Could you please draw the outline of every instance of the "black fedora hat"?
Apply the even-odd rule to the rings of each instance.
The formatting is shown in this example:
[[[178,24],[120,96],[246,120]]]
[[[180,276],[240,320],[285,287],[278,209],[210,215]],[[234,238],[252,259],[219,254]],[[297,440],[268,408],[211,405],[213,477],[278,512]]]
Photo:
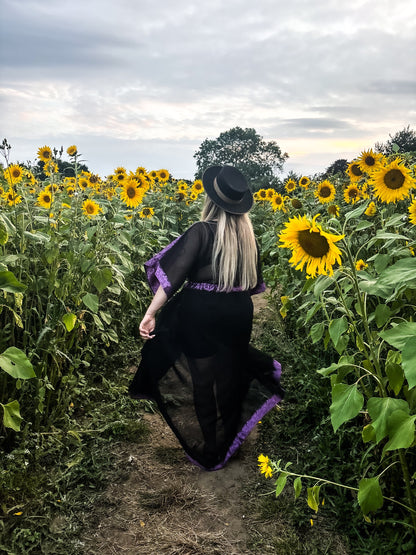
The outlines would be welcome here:
[[[237,168],[226,165],[224,166],[212,166],[206,169],[202,178],[205,191],[211,200],[217,205],[225,211],[234,214],[242,214],[248,212],[252,206],[253,202],[253,197],[246,180],[243,174]]]

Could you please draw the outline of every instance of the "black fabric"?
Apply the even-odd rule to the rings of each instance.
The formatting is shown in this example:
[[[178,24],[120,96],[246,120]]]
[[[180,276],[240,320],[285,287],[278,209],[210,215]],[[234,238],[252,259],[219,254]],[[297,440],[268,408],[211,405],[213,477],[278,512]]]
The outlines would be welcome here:
[[[161,412],[179,440],[188,455],[204,468],[213,469],[225,461],[231,447],[244,426],[274,393],[282,398],[283,392],[274,374],[273,359],[249,345],[252,326],[253,306],[250,293],[246,291],[223,293],[183,288],[170,299],[161,311],[156,324],[154,339],[147,341],[142,350],[142,358],[129,390],[132,397],[149,397],[155,399]],[[210,266],[212,246],[215,235],[215,224],[199,223],[191,227],[158,261],[175,292],[186,278],[207,283],[213,279]]]

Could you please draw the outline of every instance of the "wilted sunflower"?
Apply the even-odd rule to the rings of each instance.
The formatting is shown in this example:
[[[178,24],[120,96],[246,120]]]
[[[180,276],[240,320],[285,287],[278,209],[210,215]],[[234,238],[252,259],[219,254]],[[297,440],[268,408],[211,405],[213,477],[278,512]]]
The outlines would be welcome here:
[[[11,185],[19,183],[22,180],[23,176],[23,167],[22,169],[19,165],[13,164],[4,170],[4,176],[8,182]]]
[[[77,153],[77,147],[74,145],[72,145],[68,147],[66,151],[69,156],[75,156]]]
[[[37,199],[39,205],[43,207],[43,208],[50,209],[52,202],[52,194],[47,190],[43,190],[39,195]]]
[[[329,203],[333,201],[336,193],[334,185],[328,180],[325,180],[319,184],[314,194],[322,204]]]
[[[346,203],[350,204],[355,204],[361,197],[360,189],[353,183],[344,189],[344,199]]]
[[[196,193],[197,195],[201,194],[204,190],[203,183],[201,179],[196,179],[198,180],[195,180],[192,186],[192,191]]]
[[[137,187],[135,180],[128,180],[123,186],[120,196],[122,200],[128,207],[133,208],[137,207],[142,201],[145,191],[141,188]]]
[[[383,156],[380,154],[376,154],[371,149],[368,151],[363,151],[359,157],[358,156],[357,162],[362,172],[370,173],[376,169],[380,166],[380,160]]]
[[[284,199],[282,195],[278,193],[276,193],[270,203],[273,210],[274,211],[278,210],[285,211]]]
[[[307,176],[302,176],[300,180],[299,181],[299,186],[306,189],[309,185],[311,181],[310,180]]]
[[[82,207],[83,213],[90,218],[91,217],[98,215],[101,210],[99,204],[94,201],[90,199],[87,199],[83,202]]]
[[[291,192],[295,190],[297,186],[297,184],[295,180],[294,179],[290,179],[286,182],[285,187],[285,188],[287,192]]]
[[[416,225],[416,199],[414,200],[413,200],[408,209],[409,213],[409,218],[410,222],[414,225]]]
[[[328,206],[327,210],[329,215],[336,217],[339,217],[340,211],[339,205],[333,204],[329,206]]]
[[[366,263],[361,259],[356,262],[355,267],[357,271],[361,271],[367,268],[368,266],[368,264]]]
[[[151,219],[154,214],[154,209],[151,207],[144,207],[139,214],[140,217],[143,218],[147,218]]]
[[[295,198],[294,197],[291,201],[291,204],[293,208],[297,209],[301,209],[302,207],[302,203],[299,199]]]
[[[159,169],[157,173],[157,177],[158,177],[160,181],[165,182],[169,180],[170,175],[167,169]]]
[[[47,146],[42,146],[44,147],[39,148],[37,153],[40,160],[46,163],[47,162],[52,159],[52,153],[51,148]]]
[[[341,264],[341,250],[334,244],[344,238],[344,235],[336,235],[323,231],[321,226],[316,223],[318,213],[312,220],[306,216],[296,216],[290,219],[285,225],[286,228],[280,233],[279,238],[281,243],[280,248],[288,248],[292,250],[292,256],[289,262],[297,269],[302,270],[305,265],[307,274],[311,277],[318,275],[333,275],[333,265],[336,263]]]
[[[359,181],[362,176],[363,176],[363,173],[357,161],[352,161],[354,162],[349,163],[347,168],[347,172],[351,180],[351,181],[356,182],[354,181]]]
[[[416,185],[416,180],[411,177],[411,173],[409,169],[405,167],[403,163],[400,159],[397,158],[385,167],[381,167],[372,174],[370,183],[373,187],[374,194],[384,203],[392,203],[401,200],[409,195],[409,190]]]
[[[372,201],[368,206],[365,211],[364,214],[369,217],[374,217],[377,212],[377,208],[376,204]]]

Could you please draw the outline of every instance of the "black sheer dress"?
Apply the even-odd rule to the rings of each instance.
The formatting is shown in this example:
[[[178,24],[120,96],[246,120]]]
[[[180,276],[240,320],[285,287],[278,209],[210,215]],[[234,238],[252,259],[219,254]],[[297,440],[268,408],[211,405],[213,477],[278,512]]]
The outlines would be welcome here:
[[[253,307],[251,295],[264,291],[259,262],[257,286],[253,290],[243,291],[236,286],[230,293],[218,292],[211,270],[211,256],[216,230],[216,222],[197,222],[145,264],[148,281],[154,293],[162,286],[169,298],[157,319],[154,338],[145,343],[139,367],[129,388],[130,395],[135,398],[150,398],[156,401],[161,412],[192,462],[206,469],[215,470],[221,468],[236,451],[258,421],[283,398],[283,391],[280,385],[281,366],[278,362],[249,345],[252,327]]]

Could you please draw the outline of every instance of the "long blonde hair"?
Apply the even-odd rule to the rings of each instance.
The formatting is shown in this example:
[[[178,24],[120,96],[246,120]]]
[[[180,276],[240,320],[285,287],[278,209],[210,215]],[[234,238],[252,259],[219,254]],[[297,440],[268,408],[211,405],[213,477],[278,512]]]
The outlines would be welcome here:
[[[230,292],[234,286],[239,286],[243,290],[247,290],[256,286],[257,282],[257,247],[252,225],[248,213],[235,215],[226,212],[215,204],[210,198],[206,196],[201,216],[202,221],[217,220],[217,230],[213,247],[212,258],[212,269],[214,278],[218,285],[219,291]]]

